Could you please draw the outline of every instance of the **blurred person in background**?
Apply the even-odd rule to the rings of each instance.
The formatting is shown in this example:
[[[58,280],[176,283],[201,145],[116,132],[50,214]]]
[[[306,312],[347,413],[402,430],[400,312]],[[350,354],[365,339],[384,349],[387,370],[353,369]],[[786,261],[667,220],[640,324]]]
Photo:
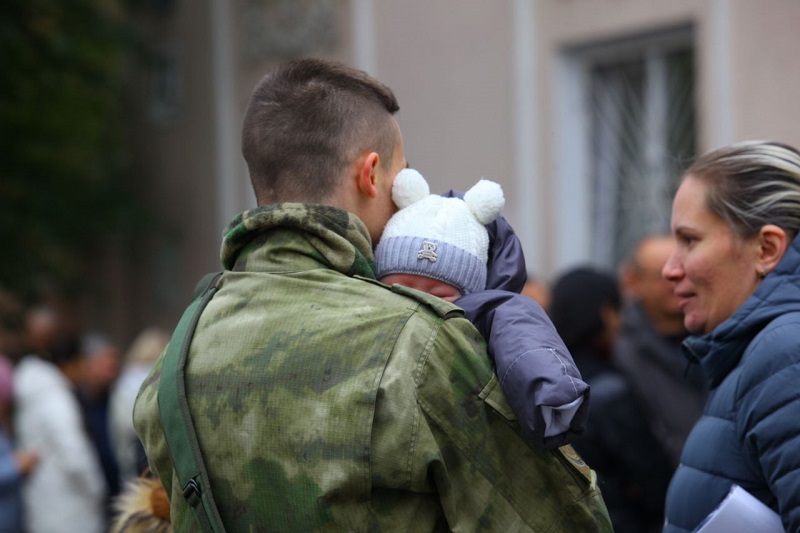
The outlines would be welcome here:
[[[12,440],[13,408],[13,365],[9,359],[0,355],[0,531],[7,532],[23,532],[23,522],[22,483],[24,478],[34,469],[38,462],[38,456],[34,453],[16,448]]]
[[[64,326],[58,314],[48,306],[35,306],[26,312],[24,317],[23,346],[24,353],[38,356],[45,359],[49,358],[51,349],[61,341],[64,334]]]
[[[37,347],[37,352],[24,356],[14,370],[14,398],[16,409],[14,420],[15,435],[20,448],[33,451],[40,459],[39,465],[27,478],[23,485],[24,515],[29,533],[50,533],[60,531],[79,531],[83,533],[103,532],[105,528],[104,498],[106,493],[105,480],[96,452],[86,431],[80,405],[74,391],[82,369],[79,339],[73,336],[44,335],[52,329],[57,333],[60,329],[57,316],[49,311],[36,309],[29,317],[27,334],[31,345]],[[44,339],[51,339],[45,345]]]
[[[597,473],[599,486],[603,494],[616,533],[646,533],[660,531],[663,523],[663,503],[671,470],[668,457],[661,450],[650,428],[651,424],[634,395],[631,385],[613,363],[613,350],[621,325],[621,296],[617,277],[611,273],[591,267],[577,267],[561,274],[553,284],[550,311],[552,321],[572,355],[584,379],[590,386],[590,408],[585,433],[574,440],[573,445],[581,456]]]
[[[105,479],[106,493],[106,510],[110,513],[109,501],[120,491],[120,476],[115,449],[112,443],[110,405],[111,390],[120,373],[120,350],[105,334],[98,332],[88,332],[81,337],[81,346],[80,372],[77,381],[76,394],[82,409],[87,430],[100,462]]]
[[[24,330],[25,308],[18,298],[8,291],[0,288],[0,355],[3,355],[10,359],[12,363],[16,363],[23,354],[25,349]]]
[[[551,299],[551,293],[548,284],[534,275],[529,273],[526,281],[520,293],[538,302],[545,311],[549,310]]]
[[[706,395],[706,388],[702,374],[697,365],[690,365],[682,350],[681,343],[688,333],[684,326],[678,298],[673,294],[673,284],[661,277],[661,271],[673,249],[675,242],[671,235],[656,234],[645,236],[638,241],[621,269],[621,282],[625,299],[622,315],[622,327],[614,352],[614,364],[624,374],[652,424],[652,431],[664,451],[669,455],[673,468],[677,467],[684,443],[692,427],[702,413]]]
[[[170,339],[169,333],[158,328],[151,327],[144,330],[136,337],[124,355],[121,373],[112,390],[110,402],[111,433],[119,467],[121,485],[130,480],[139,476],[147,467],[147,461],[142,444],[135,432],[132,419],[134,402],[141,386],[159,355],[163,352]]]
[[[691,532],[720,505],[736,484],[778,514],[786,531],[800,532],[800,330],[800,177],[800,151],[776,142],[748,141],[721,148],[700,157],[685,173],[673,201],[671,227],[677,243],[662,272],[673,285],[690,335],[683,343],[688,353],[702,368],[711,388],[704,412],[687,439],[678,468],[668,489],[665,533]]]

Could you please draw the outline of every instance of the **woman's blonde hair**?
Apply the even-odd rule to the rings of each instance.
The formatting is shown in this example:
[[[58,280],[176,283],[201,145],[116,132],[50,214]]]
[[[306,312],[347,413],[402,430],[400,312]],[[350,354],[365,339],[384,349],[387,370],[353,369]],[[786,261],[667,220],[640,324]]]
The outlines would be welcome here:
[[[764,225],[773,224],[785,230],[792,238],[800,232],[800,151],[783,143],[764,141],[747,141],[730,145],[705,154],[687,169],[684,176],[691,176],[709,183],[708,207],[712,212],[726,220],[741,238],[753,237]]]

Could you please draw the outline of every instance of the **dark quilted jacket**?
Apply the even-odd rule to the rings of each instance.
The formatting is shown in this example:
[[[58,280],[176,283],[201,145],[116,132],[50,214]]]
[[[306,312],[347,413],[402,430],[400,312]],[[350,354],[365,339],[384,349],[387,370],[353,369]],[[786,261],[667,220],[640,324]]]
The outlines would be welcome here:
[[[682,453],[681,464],[671,481],[666,504],[667,523],[664,532],[671,533],[691,531],[718,506],[734,484],[738,484],[781,515],[784,527],[791,532],[800,531],[800,240],[795,239],[776,268],[761,284],[753,295],[728,319],[707,335],[688,338],[684,344],[689,356],[699,362],[708,378],[711,390],[703,415],[692,430]]]

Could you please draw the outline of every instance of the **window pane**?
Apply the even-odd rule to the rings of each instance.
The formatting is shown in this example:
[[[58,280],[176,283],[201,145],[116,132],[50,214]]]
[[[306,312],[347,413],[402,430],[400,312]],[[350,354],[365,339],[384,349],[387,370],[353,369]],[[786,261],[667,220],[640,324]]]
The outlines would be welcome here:
[[[592,252],[594,261],[607,266],[616,266],[633,243],[644,234],[668,230],[672,197],[681,171],[694,154],[695,130],[693,95],[693,70],[691,50],[663,51],[643,48],[638,58],[596,63],[589,71],[589,105],[591,120],[591,168],[593,203]]]

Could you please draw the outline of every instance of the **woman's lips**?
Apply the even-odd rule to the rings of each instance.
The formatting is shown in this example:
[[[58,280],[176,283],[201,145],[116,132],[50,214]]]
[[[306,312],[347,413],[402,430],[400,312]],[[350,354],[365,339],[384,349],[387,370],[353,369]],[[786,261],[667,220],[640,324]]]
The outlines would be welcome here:
[[[694,296],[694,294],[689,294],[683,293],[685,294],[675,294],[678,299],[678,304],[682,312],[689,303],[690,303]]]

